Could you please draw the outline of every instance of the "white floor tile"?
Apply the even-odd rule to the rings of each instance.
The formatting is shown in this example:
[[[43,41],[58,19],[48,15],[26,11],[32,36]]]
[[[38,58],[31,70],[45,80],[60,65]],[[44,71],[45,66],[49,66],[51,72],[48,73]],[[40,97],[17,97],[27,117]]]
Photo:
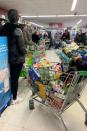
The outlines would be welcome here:
[[[9,124],[8,126],[8,124],[4,125],[3,123],[3,127],[0,127],[0,131],[21,131],[23,130],[19,127],[16,127]]]

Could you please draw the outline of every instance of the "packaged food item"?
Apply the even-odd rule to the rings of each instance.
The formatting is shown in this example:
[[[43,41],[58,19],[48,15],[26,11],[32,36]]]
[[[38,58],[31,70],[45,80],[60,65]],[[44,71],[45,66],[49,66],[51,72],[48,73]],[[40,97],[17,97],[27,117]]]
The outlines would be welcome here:
[[[51,62],[47,61],[49,60],[43,59],[40,61],[42,63],[43,67],[48,67],[52,66]]]
[[[46,93],[46,86],[41,83],[41,82],[38,81],[34,82],[38,85],[38,89],[39,89],[38,95],[44,100],[45,100],[47,96]]]
[[[56,93],[55,91],[54,96],[59,98],[63,100],[65,99],[65,96],[64,93],[62,94],[62,93]],[[63,91],[64,92],[64,91]]]
[[[58,109],[59,111],[61,109],[63,104],[63,100],[59,98],[55,98],[57,99],[54,99],[54,107]]]
[[[40,80],[40,75],[37,70],[37,69],[33,67],[34,68],[30,68],[29,71],[29,76],[31,80],[35,82],[35,81]]]
[[[46,86],[46,95],[49,96],[50,96],[50,92],[54,90],[53,89],[49,84],[47,85]]]
[[[70,44],[65,47],[64,50],[66,53],[67,55],[67,53],[73,51],[71,50],[76,50],[80,47],[74,42]]]
[[[51,65],[51,64],[48,60],[44,59],[41,59],[39,63],[38,61],[35,65],[34,63],[34,67],[39,68],[43,68],[52,66]]]
[[[63,100],[59,98],[56,98],[48,97],[46,101],[47,104],[57,109],[58,110],[60,110],[61,109],[63,104]]]
[[[42,64],[39,62],[35,64],[34,63],[34,67],[38,69],[38,68],[42,68]]]
[[[61,61],[63,61],[63,63],[69,63],[70,59],[64,52],[63,50],[59,50],[59,48],[56,52],[59,57],[60,57]]]

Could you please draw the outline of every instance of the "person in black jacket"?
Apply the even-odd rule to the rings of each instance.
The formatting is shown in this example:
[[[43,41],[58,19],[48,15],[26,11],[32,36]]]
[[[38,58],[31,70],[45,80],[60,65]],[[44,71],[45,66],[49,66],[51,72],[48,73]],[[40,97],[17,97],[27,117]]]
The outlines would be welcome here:
[[[83,36],[83,45],[87,46],[87,32],[85,32]]]
[[[39,34],[38,30],[37,32],[36,30],[32,35],[32,41],[37,44],[38,44],[40,39]]]
[[[87,62],[85,58],[84,60],[84,56],[83,58],[80,54],[75,55],[77,56],[73,56],[73,58],[71,62],[70,63],[70,68],[73,67],[77,67],[75,68],[79,71],[87,71]]]
[[[25,61],[25,55],[26,51],[25,49],[23,35],[22,31],[19,26],[18,23],[19,18],[18,11],[14,9],[12,9],[8,11],[8,15],[9,23],[5,24],[2,28],[0,34],[2,36],[7,36],[8,40],[8,60],[10,68],[10,72],[11,84],[11,90],[13,97],[13,104],[15,104],[21,101],[23,99],[21,99],[17,97],[18,85],[18,80],[20,75],[21,69],[22,71],[23,64]]]
[[[61,38],[64,42],[65,41],[70,40],[70,31],[69,33],[68,29],[66,29]]]
[[[83,37],[82,30],[79,30],[76,35],[75,40],[74,40],[78,45],[83,43]]]

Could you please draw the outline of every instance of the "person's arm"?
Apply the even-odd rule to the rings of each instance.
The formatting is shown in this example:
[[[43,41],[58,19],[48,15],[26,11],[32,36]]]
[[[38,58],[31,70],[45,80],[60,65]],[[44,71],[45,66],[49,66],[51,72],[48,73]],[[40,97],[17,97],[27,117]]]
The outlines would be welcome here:
[[[70,41],[70,31],[68,34],[68,38]]]
[[[0,27],[0,36],[6,36],[6,31],[5,26],[1,26],[3,27]]]
[[[78,41],[77,38],[78,40],[77,36],[77,34],[74,39],[74,42],[78,43],[76,42]]]
[[[16,37],[18,49],[21,54],[24,55],[26,54],[26,47],[25,47],[23,34],[21,30],[22,29],[16,28],[16,30],[14,32],[15,37]]]

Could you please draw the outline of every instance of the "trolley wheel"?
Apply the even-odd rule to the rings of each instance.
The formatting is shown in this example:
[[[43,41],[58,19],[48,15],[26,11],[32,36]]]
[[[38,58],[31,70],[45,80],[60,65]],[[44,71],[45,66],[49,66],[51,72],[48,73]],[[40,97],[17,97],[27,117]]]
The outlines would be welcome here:
[[[35,100],[31,99],[29,101],[29,109],[32,110],[34,109],[34,101]]]
[[[42,104],[45,104],[45,100],[42,100]]]
[[[76,94],[78,95],[78,98],[80,98],[80,94]]]
[[[85,124],[87,127],[87,114],[85,114]]]

